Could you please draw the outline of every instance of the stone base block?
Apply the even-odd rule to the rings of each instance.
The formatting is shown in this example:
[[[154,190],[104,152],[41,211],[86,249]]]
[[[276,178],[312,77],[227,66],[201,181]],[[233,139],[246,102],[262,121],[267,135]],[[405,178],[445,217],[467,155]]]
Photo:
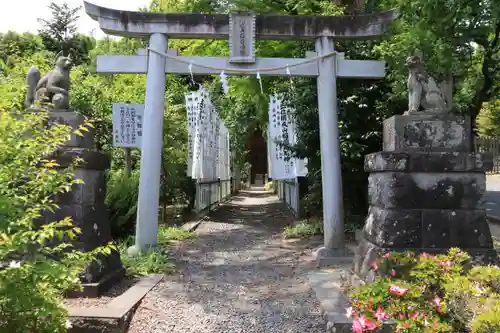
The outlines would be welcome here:
[[[122,266],[118,268],[109,272],[105,275],[101,277],[99,281],[92,283],[82,283],[83,290],[79,291],[71,291],[66,294],[66,297],[71,298],[83,297],[92,298],[96,298],[98,297],[122,280],[125,277],[126,271]]]
[[[65,239],[63,241],[71,243],[76,250],[87,252],[91,251],[100,246],[104,246],[112,241],[107,209],[103,203],[99,204],[81,204],[74,203],[70,204],[59,204],[60,208],[53,213],[45,213],[43,223],[47,223],[61,220],[70,216],[74,226],[81,228],[81,232],[75,240]],[[87,267],[86,271],[82,273],[82,282],[93,283],[98,281],[104,276],[110,272],[118,269],[122,267],[120,256],[118,252],[114,251],[109,255],[100,258],[99,262],[94,262]]]
[[[370,206],[363,232],[363,238],[380,247],[394,249],[417,248],[441,248],[458,247],[463,249],[474,248],[481,248],[488,249],[493,248],[493,241],[484,210],[442,210],[390,209]]]
[[[440,152],[468,152],[472,151],[470,140],[471,135],[470,130],[470,117],[447,114],[422,114],[411,115],[396,115],[384,121],[383,126],[383,151],[404,151],[408,152],[413,151]]]
[[[74,184],[71,192],[57,195],[55,198],[56,202],[61,205],[70,205],[74,204],[81,205],[99,205],[105,201],[106,193],[106,176],[105,171],[101,170],[84,169],[78,168],[75,172],[74,179],[79,179],[84,182],[81,184]]]
[[[85,271],[80,274],[80,279],[83,283],[90,284],[104,284],[108,283],[112,284],[118,280],[120,280],[113,276],[118,272],[122,270],[123,266],[121,261],[120,252],[112,250],[108,255],[101,255],[97,258],[98,260],[91,263],[86,267]],[[109,278],[107,277],[112,276]]]
[[[431,254],[446,253],[450,248],[408,248],[404,249],[386,248],[376,245],[365,239],[359,244],[355,254],[353,265],[353,270],[361,279],[369,279],[373,278],[371,271],[371,265],[375,260],[377,258],[389,251],[412,251],[416,253],[421,253],[426,252]],[[493,248],[479,248],[481,249],[473,248],[462,248],[473,257],[473,263],[479,265],[500,265],[500,260],[498,254]]]
[[[417,172],[413,173],[401,172],[375,172],[370,174],[369,179],[369,204],[384,208],[413,209],[473,209],[479,205],[482,199],[486,189],[486,178],[484,173],[476,172],[450,173],[429,173]]]
[[[438,173],[469,172],[484,172],[493,169],[493,161],[492,154],[486,153],[445,152],[410,152],[377,152],[365,156],[365,172],[417,172]]]
[[[323,266],[331,267],[335,266],[344,265],[347,263],[351,262],[354,255],[354,249],[350,249],[347,247],[339,249],[330,249],[322,246],[312,251],[312,256],[318,267],[325,267]]]
[[[65,168],[69,166],[74,162],[77,157],[82,161],[78,165],[79,168],[85,169],[102,170],[106,170],[110,168],[111,160],[110,156],[101,152],[85,148],[59,148],[50,158],[55,160],[61,168]]]
[[[85,117],[82,115],[73,111],[54,111],[49,113],[48,125],[50,126],[54,124],[63,124],[71,126],[75,130],[80,126],[85,123]],[[90,148],[94,148],[94,132],[90,127],[88,132],[82,131],[83,137],[76,134],[71,134],[70,138],[64,145],[68,147]]]

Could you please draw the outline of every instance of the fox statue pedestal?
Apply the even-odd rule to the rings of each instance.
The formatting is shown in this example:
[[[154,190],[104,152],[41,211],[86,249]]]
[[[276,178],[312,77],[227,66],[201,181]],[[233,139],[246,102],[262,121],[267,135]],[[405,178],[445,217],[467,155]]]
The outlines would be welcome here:
[[[76,249],[83,251],[91,251],[97,247],[105,245],[112,241],[107,208],[104,202],[106,195],[106,178],[105,171],[110,165],[110,157],[94,149],[93,134],[85,132],[83,137],[73,134],[63,147],[59,149],[53,157],[62,169],[69,166],[76,157],[84,160],[75,171],[75,177],[82,180],[83,184],[74,185],[72,191],[66,194],[57,196],[55,199],[61,209],[44,216],[46,222],[58,220],[70,216],[75,226],[81,228],[81,233],[73,243]],[[99,261],[90,264],[80,277],[84,288],[83,292],[70,292],[68,296],[98,297],[100,293],[106,290],[122,278],[125,273],[118,251],[113,251],[110,255],[101,257]],[[71,126],[74,130],[84,123],[84,117],[76,112],[66,111],[49,112],[48,126],[55,123],[63,123]]]
[[[485,210],[480,207],[485,191],[485,171],[492,169],[492,157],[488,154],[472,153],[470,126],[470,118],[443,113],[439,115],[420,113],[409,115],[398,115],[385,120],[383,126],[384,138],[383,151],[365,156],[365,170],[369,173],[369,209],[363,232],[363,238],[358,247],[354,262],[354,270],[361,278],[366,278],[371,264],[380,252],[412,250],[418,252],[445,252],[452,247],[458,247],[468,252],[482,262],[488,262],[497,260],[489,227],[487,222]]]

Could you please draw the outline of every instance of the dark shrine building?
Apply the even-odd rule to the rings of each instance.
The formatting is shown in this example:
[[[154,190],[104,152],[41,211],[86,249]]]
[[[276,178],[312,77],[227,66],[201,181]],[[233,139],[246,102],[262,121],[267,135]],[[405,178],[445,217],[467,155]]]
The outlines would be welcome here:
[[[265,178],[268,173],[268,165],[267,142],[265,138],[264,138],[262,130],[256,128],[255,130],[247,142],[247,151],[249,151],[247,155],[247,162],[251,164],[250,180],[252,185],[263,186],[267,180]]]

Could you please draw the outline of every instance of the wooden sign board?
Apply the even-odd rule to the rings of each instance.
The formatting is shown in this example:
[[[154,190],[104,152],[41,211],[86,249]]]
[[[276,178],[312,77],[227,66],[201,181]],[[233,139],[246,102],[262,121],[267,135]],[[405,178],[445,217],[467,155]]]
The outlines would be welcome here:
[[[143,133],[144,104],[113,103],[112,110],[113,143],[115,147],[137,148],[141,148],[141,144]]]
[[[255,23],[256,17],[252,13],[246,12],[235,12],[230,14],[229,27],[229,37],[230,57],[229,62],[235,64],[242,63],[255,63]]]

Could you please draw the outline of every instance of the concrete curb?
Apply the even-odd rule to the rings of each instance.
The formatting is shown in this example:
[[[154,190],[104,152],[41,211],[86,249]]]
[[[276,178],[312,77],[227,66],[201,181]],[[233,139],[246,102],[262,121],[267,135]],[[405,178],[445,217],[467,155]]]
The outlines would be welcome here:
[[[72,307],[68,307],[69,316],[72,326],[68,331],[70,333],[100,333],[104,332],[121,333],[126,332],[133,314],[140,303],[147,293],[159,283],[163,279],[163,275],[150,275],[142,278],[135,284],[121,295],[113,299],[103,307],[82,308]]]

